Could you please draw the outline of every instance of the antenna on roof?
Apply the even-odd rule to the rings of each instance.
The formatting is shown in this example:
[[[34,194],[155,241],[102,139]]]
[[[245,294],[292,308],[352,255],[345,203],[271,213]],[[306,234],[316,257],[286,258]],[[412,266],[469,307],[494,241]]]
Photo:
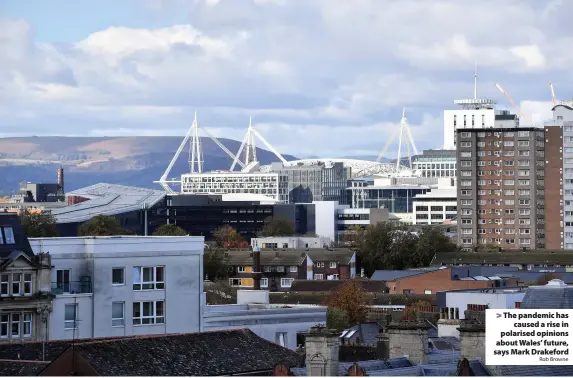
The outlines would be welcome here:
[[[475,62],[474,65],[475,66],[474,69],[474,100],[477,100],[477,62]]]

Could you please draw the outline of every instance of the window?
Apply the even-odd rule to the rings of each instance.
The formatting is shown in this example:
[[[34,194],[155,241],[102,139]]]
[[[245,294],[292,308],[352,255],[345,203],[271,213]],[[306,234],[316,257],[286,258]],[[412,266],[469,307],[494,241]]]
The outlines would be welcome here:
[[[162,290],[165,288],[164,275],[164,267],[160,266],[155,267],[133,267],[133,290]]]
[[[283,347],[287,348],[287,333],[285,332],[277,332],[276,335],[276,343]]]
[[[290,266],[290,269],[289,269],[291,273],[295,273],[298,272],[298,266]]]
[[[21,295],[22,274],[20,273],[15,273],[13,274],[12,275],[12,295],[16,296]]]
[[[125,272],[124,268],[112,268],[112,285],[124,285],[125,283]]]
[[[461,142],[460,145],[460,147],[467,147],[465,148],[471,147],[471,142],[467,141],[463,142]]]
[[[32,274],[30,273],[24,273],[23,276],[24,280],[23,285],[23,295],[32,295]]]
[[[10,313],[4,312],[0,314],[0,339],[17,338],[26,338],[32,336],[32,312],[16,312]]]
[[[461,161],[461,167],[471,167],[471,161],[467,161],[463,160],[465,161]]]
[[[76,327],[77,315],[77,304],[65,304],[65,329],[75,329]]]
[[[9,227],[5,226],[0,228],[0,244],[4,243],[7,244],[15,244],[15,240],[13,231],[12,227]],[[3,237],[2,235],[3,232]]]
[[[330,268],[333,269],[337,267],[337,263],[335,262],[330,262]]]
[[[294,279],[292,278],[281,278],[281,287],[286,288],[290,288]]]
[[[282,266],[277,266],[276,269],[277,272],[284,272],[284,267]]]
[[[512,147],[514,146],[514,142],[512,141],[504,141],[504,146],[507,147]]]
[[[460,155],[460,157],[465,158],[470,158],[471,156],[471,152],[461,152]]]
[[[462,205],[472,205],[472,200],[465,199],[463,200],[462,201]]]
[[[0,277],[0,295],[4,296],[8,296],[9,294],[9,274],[1,274]]]
[[[469,132],[461,132],[461,137],[464,138],[469,138],[471,137],[471,133]]]
[[[261,278],[260,285],[262,288],[267,287],[268,287],[268,278]]]
[[[425,290],[424,293],[425,294],[429,295],[433,293],[432,292],[431,290]]]
[[[519,131],[518,134],[519,137],[529,137],[529,131]]]
[[[519,141],[518,144],[520,147],[528,147],[530,145],[529,141],[525,140],[527,141]]]
[[[463,195],[470,196],[471,194],[471,190],[461,190],[461,195]]]
[[[23,320],[22,335],[25,337],[31,337],[32,335],[32,313],[28,312],[24,312],[26,313],[23,313]]]
[[[240,273],[244,273],[248,271],[247,270],[245,266],[239,266],[238,268],[238,272]]]
[[[323,280],[324,278],[323,274],[314,274],[314,280]]]
[[[57,270],[56,271],[56,285],[57,289],[62,290],[63,293],[69,293],[70,291],[70,283],[71,271],[68,269],[59,269]]]
[[[124,309],[125,305],[124,302],[112,302],[112,325],[113,327],[124,326],[125,324]]]
[[[133,302],[133,324],[138,325],[165,324],[164,301],[144,301],[142,302]]]

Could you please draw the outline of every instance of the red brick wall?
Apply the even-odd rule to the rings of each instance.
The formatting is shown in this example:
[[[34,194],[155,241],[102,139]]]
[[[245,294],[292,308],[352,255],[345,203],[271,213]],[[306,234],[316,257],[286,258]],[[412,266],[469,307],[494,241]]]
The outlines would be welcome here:
[[[467,289],[472,289],[493,287],[494,283],[491,281],[476,281],[454,280],[451,279],[451,269],[447,268],[427,273],[423,273],[394,281],[389,281],[386,283],[389,289],[389,294],[402,294],[406,290],[411,290],[411,294],[424,294],[426,290],[431,290],[431,294],[435,294],[440,291]]]

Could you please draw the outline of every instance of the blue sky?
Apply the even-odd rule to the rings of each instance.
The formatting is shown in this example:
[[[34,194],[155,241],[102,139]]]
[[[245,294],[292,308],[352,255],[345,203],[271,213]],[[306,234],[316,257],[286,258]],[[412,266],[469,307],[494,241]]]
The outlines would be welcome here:
[[[281,152],[304,156],[376,155],[398,125],[404,105],[418,148],[441,148],[442,139],[442,113],[454,99],[473,95],[473,62],[478,62],[479,94],[496,98],[500,108],[510,107],[492,84],[498,81],[537,123],[550,116],[549,81],[553,82],[560,99],[572,98],[573,34],[573,2],[554,0],[541,2],[533,0],[483,0],[479,2],[398,0],[187,0],[52,0],[0,1],[0,136],[31,135],[184,135],[197,109],[199,122],[217,136],[242,140],[250,115],[259,131]]]

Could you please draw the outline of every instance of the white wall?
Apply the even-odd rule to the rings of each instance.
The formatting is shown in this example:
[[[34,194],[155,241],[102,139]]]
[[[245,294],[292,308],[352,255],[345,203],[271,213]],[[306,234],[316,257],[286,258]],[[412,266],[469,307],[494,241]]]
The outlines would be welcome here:
[[[459,109],[455,110],[444,110],[444,149],[455,149],[455,141],[456,129],[463,128],[471,129],[478,128],[482,128],[482,115],[486,127],[495,127],[495,109]],[[454,127],[454,116],[457,116],[457,122],[456,127]],[[472,127],[472,116],[474,116],[475,123]],[[466,117],[466,126],[464,126],[464,114]]]
[[[314,201],[313,203],[315,206],[315,227],[317,236],[322,237],[327,237],[331,241],[336,241],[337,227],[337,210],[339,206],[337,201]]]
[[[283,332],[287,333],[287,347],[293,350],[297,348],[296,337],[297,333],[306,332],[313,326],[326,323],[326,307],[320,306],[291,306],[291,308],[281,308],[270,306],[226,305],[222,306],[207,306],[204,321],[204,331],[235,329],[248,328],[259,336],[272,342],[277,342],[277,333]]]
[[[29,239],[35,253],[49,251],[52,258],[52,281],[56,282],[56,269],[71,269],[71,281],[79,281],[80,276],[90,276],[92,281],[92,294],[59,294],[53,302],[53,312],[50,318],[50,339],[68,339],[74,332],[64,330],[64,307],[66,303],[77,303],[79,323],[75,338],[190,332],[201,331],[203,291],[203,257],[204,237],[98,237],[96,238],[61,238]],[[165,290],[133,290],[133,268],[139,266],[163,266],[165,271]],[[165,323],[154,325],[133,325],[133,302],[145,301],[164,300]],[[112,302],[124,302],[125,326],[113,327],[111,323]],[[125,285],[112,285],[112,268],[125,268]]]

